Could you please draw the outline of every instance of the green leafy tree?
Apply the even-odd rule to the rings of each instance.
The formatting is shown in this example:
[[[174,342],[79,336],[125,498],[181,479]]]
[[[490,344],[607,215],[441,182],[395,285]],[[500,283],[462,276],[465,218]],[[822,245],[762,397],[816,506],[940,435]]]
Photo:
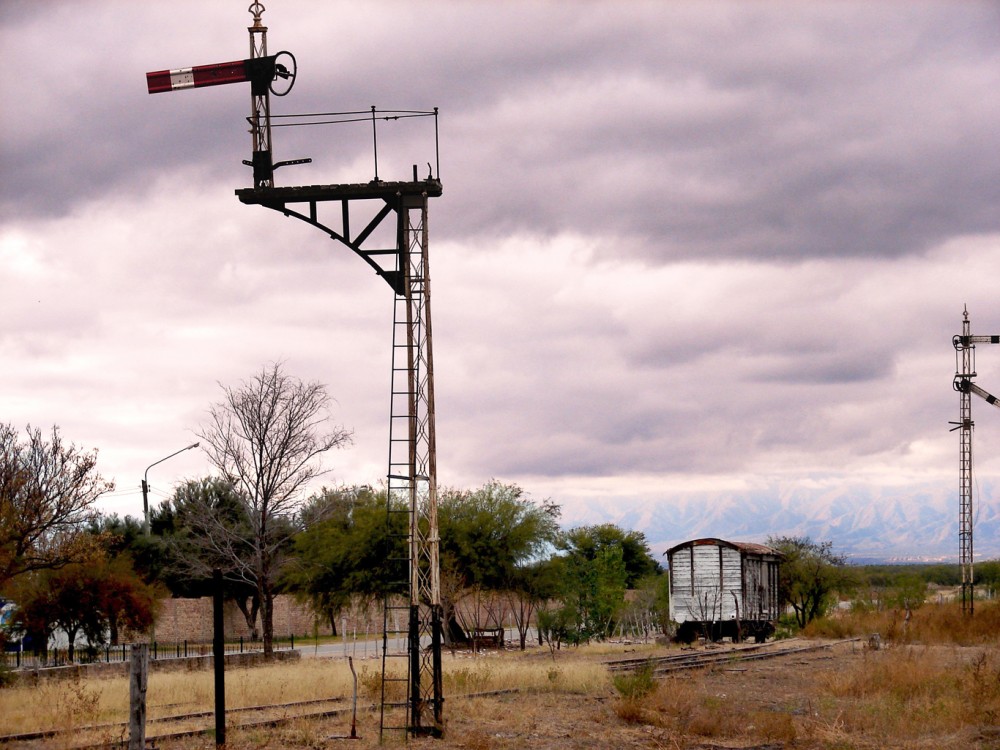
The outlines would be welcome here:
[[[406,581],[405,561],[407,556],[405,513],[387,514],[384,492],[374,492],[369,486],[323,490],[308,501],[300,514],[301,531],[294,538],[292,559],[284,572],[282,580],[284,586],[312,604],[314,611],[323,615],[336,634],[336,616],[351,602],[352,596],[359,595],[371,600],[383,595],[392,581]]]
[[[625,605],[625,591],[649,576],[659,574],[663,570],[652,556],[641,532],[624,530],[612,523],[574,528],[562,534],[556,544],[563,554],[555,559],[561,567],[561,601],[575,612],[573,620],[582,639],[605,638],[612,632]],[[567,622],[572,618],[563,616],[560,621]]]
[[[976,564],[974,570],[975,585],[985,590],[992,598],[1000,588],[1000,561],[994,560],[981,562]]]
[[[438,511],[443,609],[447,624],[445,631],[447,641],[465,638],[464,630],[455,618],[456,604],[464,597],[473,597],[471,628],[478,629],[486,624],[479,621],[480,613],[490,614],[488,604],[498,603],[500,594],[513,591],[528,580],[523,571],[550,550],[558,534],[559,507],[551,502],[535,503],[518,485],[501,483],[494,480],[473,491],[448,490],[439,494]]]
[[[920,608],[925,602],[927,594],[927,584],[920,576],[914,573],[904,573],[895,578],[888,591],[887,602],[889,606],[910,610]]]
[[[626,624],[630,624],[635,628],[644,630],[650,627],[654,627],[661,632],[667,632],[670,625],[669,614],[669,576],[665,573],[650,574],[637,581],[632,590],[633,596],[627,603],[622,613],[622,617]]]
[[[545,590],[532,571],[550,548],[557,533],[558,508],[550,503],[535,503],[517,486],[491,482],[474,491],[445,490],[439,494],[439,528],[446,643],[466,640],[465,630],[455,618],[455,605],[462,597],[490,594],[499,601],[501,596],[522,591],[533,600],[520,610],[526,623]],[[335,615],[350,602],[352,596],[374,597],[389,593],[406,594],[408,551],[406,545],[405,507],[387,517],[385,493],[366,487],[327,489],[309,499],[299,514],[299,532],[295,538],[292,558],[282,578],[282,584],[310,602],[335,627]],[[405,586],[393,592],[393,584]]]
[[[77,639],[81,635],[91,648],[106,643],[117,644],[121,630],[125,628],[140,632],[151,626],[154,620],[157,598],[154,588],[144,583],[131,567],[126,556],[111,558],[99,553],[86,562],[70,564],[57,569],[38,571],[19,580],[12,596],[18,607],[15,617],[16,628],[44,644],[57,627],[66,633],[69,642],[68,659],[74,661]]]
[[[613,544],[595,549],[592,557],[573,551],[560,559],[563,569],[562,602],[575,612],[576,640],[605,639],[615,628],[617,615],[624,604],[626,585],[628,575],[621,546]]]
[[[929,583],[933,583],[942,586],[956,586],[961,585],[962,581],[961,572],[958,565],[951,565],[938,564],[928,566],[923,570],[922,577]]]
[[[844,568],[846,561],[844,557],[835,553],[831,542],[816,543],[807,537],[769,537],[766,544],[782,553],[784,557],[781,564],[779,580],[779,597],[792,607],[799,627],[804,627],[814,619],[825,614],[834,603],[834,595],[856,587],[856,581]]]
[[[647,576],[662,573],[663,569],[650,552],[645,536],[642,532],[623,529],[616,525],[608,523],[597,525],[576,527],[566,532],[559,545],[571,554],[589,559],[595,559],[601,551],[613,547],[621,550],[621,556],[626,572],[626,588],[633,589],[640,580]]]
[[[441,538],[442,565],[451,567],[460,572],[468,585],[478,585],[497,591],[503,590],[511,584],[519,568],[549,550],[558,532],[559,507],[549,502],[535,503],[518,485],[501,483],[494,480],[473,491],[446,490],[439,495],[438,515]]]
[[[166,568],[169,561],[168,555],[162,536],[162,528],[156,528],[150,536],[146,534],[142,520],[127,516],[123,517],[113,514],[98,514],[87,522],[87,532],[94,537],[97,543],[110,558],[127,557],[133,570],[145,583],[166,582],[169,578]],[[153,508],[150,516],[152,524],[159,516],[157,509]]]
[[[537,617],[537,624],[540,640],[548,644],[551,651],[560,650],[563,643],[578,645],[584,638],[578,609],[570,604],[559,603],[539,610]]]

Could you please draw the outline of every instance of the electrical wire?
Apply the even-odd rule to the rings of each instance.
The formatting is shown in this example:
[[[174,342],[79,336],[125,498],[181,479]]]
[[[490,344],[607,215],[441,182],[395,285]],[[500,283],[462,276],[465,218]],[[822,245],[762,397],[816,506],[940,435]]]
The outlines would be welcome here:
[[[341,124],[361,122],[371,122],[375,120],[395,120],[436,116],[437,112],[433,111],[413,110],[394,110],[370,111],[361,110],[357,111],[285,114],[281,115],[271,114],[272,128],[281,127],[294,127]],[[338,118],[325,120],[281,123],[272,122],[278,119],[292,119],[294,118]]]

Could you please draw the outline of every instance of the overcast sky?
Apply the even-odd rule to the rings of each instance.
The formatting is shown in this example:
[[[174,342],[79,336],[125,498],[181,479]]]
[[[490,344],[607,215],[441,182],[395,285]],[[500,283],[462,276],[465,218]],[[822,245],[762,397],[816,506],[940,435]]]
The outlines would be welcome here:
[[[440,483],[471,488],[495,477],[562,504],[566,523],[614,516],[614,509],[663,507],[772,489],[808,501],[821,494],[907,497],[918,490],[952,498],[957,519],[958,439],[947,423],[958,415],[953,344],[967,303],[974,333],[1000,333],[1000,95],[1000,4],[983,2],[364,2],[265,0],[269,50],[294,52],[300,71],[292,94],[271,104],[275,114],[440,107],[440,175],[445,191],[429,208]],[[148,96],[144,72],[247,58],[248,2],[0,1],[0,45],[9,64],[0,81],[0,421],[60,428],[67,439],[100,452],[99,467],[119,487],[101,509],[140,516],[139,484],[147,465],[188,444],[220,391],[278,359],[290,374],[329,385],[333,421],[354,431],[354,446],[328,456],[326,483],[377,483],[386,474],[392,293],[361,260],[314,228],[236,199],[233,190],[251,185],[247,84]],[[313,164],[278,170],[278,185],[368,182],[374,174],[369,131],[362,125],[275,130],[274,159],[313,158]],[[403,179],[435,157],[429,119],[381,126],[378,169],[383,179]],[[973,404],[978,485],[987,504],[1000,470],[1000,414],[979,400]],[[203,454],[193,450],[151,469],[155,503],[180,479],[210,472]],[[1000,394],[1000,347],[978,348],[978,385]]]

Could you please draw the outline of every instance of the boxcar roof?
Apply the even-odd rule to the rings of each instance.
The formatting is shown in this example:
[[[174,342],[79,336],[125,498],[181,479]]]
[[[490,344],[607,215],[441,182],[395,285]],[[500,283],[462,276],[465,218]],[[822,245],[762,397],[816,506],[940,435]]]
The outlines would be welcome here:
[[[717,538],[702,538],[681,543],[667,550],[664,554],[668,556],[672,555],[675,551],[686,548],[696,546],[705,546],[712,545],[729,547],[749,554],[764,555],[770,555],[778,557],[783,557],[782,553],[777,550],[762,544],[743,542],[733,542],[724,540]]]

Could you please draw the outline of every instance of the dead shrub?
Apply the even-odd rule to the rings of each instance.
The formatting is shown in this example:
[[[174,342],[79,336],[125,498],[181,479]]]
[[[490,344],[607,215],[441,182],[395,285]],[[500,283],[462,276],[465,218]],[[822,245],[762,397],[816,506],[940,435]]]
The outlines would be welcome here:
[[[797,738],[797,731],[792,717],[788,712],[760,711],[749,714],[749,725],[746,730],[754,736],[762,738],[770,742],[793,743]]]
[[[641,699],[653,692],[656,688],[657,684],[653,676],[653,666],[651,662],[647,662],[641,667],[633,671],[615,674],[612,679],[614,687],[624,699]]]
[[[982,722],[992,726],[1000,723],[1000,664],[998,664],[996,654],[990,651],[984,650],[974,657],[962,673],[962,685],[963,705],[967,712],[966,721],[971,724]]]
[[[646,701],[642,698],[630,698],[626,697],[618,700],[613,704],[613,709],[618,718],[626,723],[646,725],[659,723],[655,712],[651,710]]]
[[[493,750],[495,746],[493,739],[489,734],[481,730],[474,729],[466,732],[460,737],[461,746],[470,750]]]
[[[849,667],[826,674],[819,685],[822,694],[840,699],[836,719],[839,728],[849,732],[870,732],[878,735],[902,739],[915,737],[925,732],[947,732],[962,724],[963,705],[971,702],[964,695],[970,690],[961,686],[963,675],[951,666],[941,663],[927,652],[909,648],[894,648],[876,652],[866,651],[863,659]],[[976,710],[981,714],[983,708],[979,705]],[[984,679],[991,679],[984,671]]]
[[[1000,628],[1000,602],[977,602],[974,618],[966,615],[958,602],[927,604],[911,611],[910,619],[906,620],[906,611],[901,609],[863,610],[813,620],[801,633],[807,637],[834,638],[847,638],[879,633],[885,643],[908,644],[916,643],[927,644],[982,645],[994,643]]]
[[[751,722],[736,702],[723,695],[704,695],[695,683],[682,678],[664,680],[658,684],[656,690],[642,696],[624,697],[615,704],[615,713],[624,721],[635,724],[651,725],[666,728],[675,733],[717,738],[728,738],[740,736]]]

